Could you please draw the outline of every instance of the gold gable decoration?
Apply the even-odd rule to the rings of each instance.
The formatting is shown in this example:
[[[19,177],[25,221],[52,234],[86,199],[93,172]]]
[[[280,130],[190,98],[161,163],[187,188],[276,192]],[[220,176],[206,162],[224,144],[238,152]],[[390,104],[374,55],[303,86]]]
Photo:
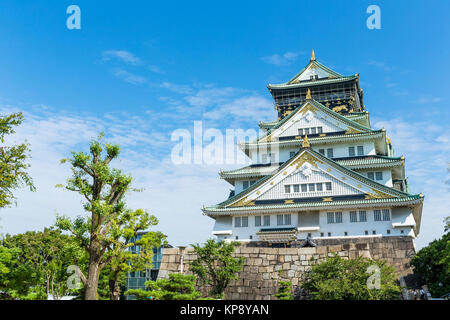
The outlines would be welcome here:
[[[317,113],[317,108],[311,104],[307,104],[304,108],[301,109],[300,113],[303,115],[307,113],[309,111],[310,111],[315,114]]]
[[[310,89],[308,87],[306,95],[306,100],[311,100],[312,98]]]
[[[360,133],[362,132],[353,128],[348,128],[345,132],[345,134],[353,134]]]
[[[322,161],[318,159],[306,152],[304,152],[301,156],[292,163],[292,165],[296,165],[296,169],[300,168],[305,162],[311,163],[314,167],[318,168],[317,162],[318,163],[323,163]]]
[[[305,135],[305,136],[302,143],[302,147],[305,148],[309,148],[310,146],[310,145],[307,135]]]
[[[316,61],[314,49],[313,48],[311,55],[310,61]]]
[[[392,198],[394,197],[386,193],[376,190],[372,188],[370,189],[374,192],[370,193],[367,193],[365,197],[366,200],[373,199],[385,199]]]
[[[255,204],[253,200],[248,200],[248,198],[246,197],[231,205],[231,207],[239,207],[250,206],[254,206]]]

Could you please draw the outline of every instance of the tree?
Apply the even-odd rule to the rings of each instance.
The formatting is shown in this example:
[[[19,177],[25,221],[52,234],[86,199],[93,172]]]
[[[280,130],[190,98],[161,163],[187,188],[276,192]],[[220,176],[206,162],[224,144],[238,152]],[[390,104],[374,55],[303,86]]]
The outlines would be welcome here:
[[[415,273],[422,275],[432,295],[438,297],[450,292],[450,232],[448,232],[441,237],[443,238],[432,241],[428,246],[423,248],[412,258],[411,263],[413,265]]]
[[[328,257],[322,262],[313,266],[303,283],[303,288],[309,291],[312,299],[317,300],[385,300],[398,299],[401,292],[400,288],[396,283],[395,269],[381,260],[373,260],[361,257],[354,259],[345,259],[335,254],[334,256]],[[374,267],[379,270],[379,288],[374,288],[368,285],[368,279],[371,284],[371,276],[377,276],[369,271]]]
[[[27,172],[29,165],[25,162],[29,157],[29,144],[25,143],[9,146],[5,145],[6,136],[15,133],[14,128],[22,123],[24,118],[22,113],[15,113],[10,115],[0,117],[0,141],[2,145],[0,147],[0,208],[8,207],[15,201],[15,197],[13,194],[13,190],[26,186],[32,191],[36,191],[32,179]]]
[[[138,232],[148,229],[149,227],[157,225],[158,221],[156,217],[141,209],[135,211],[127,210],[117,216],[116,223],[111,225],[111,250],[106,252],[106,257],[112,257],[110,266],[111,270],[109,283],[111,300],[118,300],[120,295],[119,284],[119,277],[129,271],[141,271],[152,268],[153,248],[161,246],[165,240],[165,236],[160,232],[148,232],[138,236]],[[126,249],[135,248],[134,252]]]
[[[95,300],[99,297],[97,291],[100,272],[134,243],[127,241],[136,235],[137,230],[143,230],[152,224],[152,219],[144,210],[131,211],[126,208],[124,197],[129,191],[140,191],[131,187],[132,177],[123,173],[119,169],[110,168],[110,162],[118,157],[121,148],[117,145],[103,143],[103,134],[96,140],[90,141],[90,153],[78,152],[72,152],[71,159],[63,159],[61,163],[70,162],[73,175],[67,181],[65,188],[70,191],[76,192],[84,197],[84,210],[88,212],[86,216],[80,216],[73,220],[64,216],[57,216],[57,226],[63,230],[69,231],[77,237],[88,252],[89,258],[87,276],[81,271],[79,275],[85,287],[85,300]],[[136,223],[137,228],[133,230],[129,228],[128,219],[139,219]]]
[[[150,289],[148,290],[137,289],[129,290],[125,293],[128,295],[133,295],[139,300],[146,300],[150,299],[161,300],[195,300],[200,297],[201,293],[195,290],[196,277],[192,275],[185,275],[178,273],[169,274],[169,279],[162,279],[155,281],[148,281],[144,284]]]
[[[197,259],[193,261],[190,266],[191,271],[196,274],[203,283],[213,286],[209,294],[216,298],[223,299],[225,290],[231,280],[238,279],[238,274],[242,269],[244,261],[244,257],[233,257],[233,253],[236,247],[240,245],[239,242],[227,242],[223,241],[217,242],[211,238],[205,243],[203,247],[198,244],[192,245],[197,256]]]
[[[281,300],[293,300],[292,285],[290,281],[279,281],[279,285],[280,285],[275,296],[279,298]]]
[[[7,235],[2,242],[2,251],[7,250],[9,258],[8,265],[8,272],[2,277],[0,277],[0,289],[5,293],[4,297],[27,299],[46,299],[51,294],[56,300],[72,291],[67,285],[67,281],[70,275],[67,273],[68,267],[80,262],[83,258],[84,252],[74,237],[62,234],[59,230],[55,230],[47,228],[40,232],[29,232],[12,236]]]

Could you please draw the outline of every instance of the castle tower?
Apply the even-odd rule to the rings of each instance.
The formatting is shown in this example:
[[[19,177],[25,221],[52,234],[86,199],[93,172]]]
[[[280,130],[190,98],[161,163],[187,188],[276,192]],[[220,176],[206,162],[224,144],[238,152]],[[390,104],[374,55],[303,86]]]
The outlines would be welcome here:
[[[214,206],[204,207],[202,212],[215,220],[213,233],[220,240],[259,241],[286,246],[306,238],[321,239],[404,236],[414,237],[419,235],[423,201],[423,194],[410,194],[405,172],[405,157],[395,157],[393,147],[384,129],[371,128],[368,111],[364,108],[362,91],[359,86],[359,75],[343,76],[319,63],[313,51],[308,65],[287,83],[267,86],[277,104],[278,120],[259,124],[264,134],[256,140],[239,144],[240,148],[252,161],[252,165],[229,171],[221,171],[219,176],[234,187],[234,191],[227,200]]]

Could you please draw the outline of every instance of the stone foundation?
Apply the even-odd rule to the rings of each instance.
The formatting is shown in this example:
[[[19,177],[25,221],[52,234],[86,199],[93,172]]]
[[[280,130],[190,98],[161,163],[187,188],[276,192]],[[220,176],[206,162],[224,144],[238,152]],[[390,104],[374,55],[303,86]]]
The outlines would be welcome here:
[[[298,247],[299,243],[293,243],[290,248],[278,248],[268,247],[266,243],[253,242],[243,243],[241,247],[236,248],[235,255],[243,256],[245,260],[243,268],[239,276],[239,280],[232,281],[225,292],[227,299],[258,300],[268,300],[273,299],[278,287],[278,281],[291,281],[294,288],[299,287],[305,272],[310,270],[312,265],[322,261],[326,257],[336,253],[342,257],[353,258],[360,256],[375,259],[385,260],[388,264],[395,267],[399,280],[402,276],[405,280],[413,273],[410,263],[410,259],[415,253],[414,239],[404,235],[403,237],[371,237],[357,238],[323,239],[314,240],[318,247]],[[168,277],[168,273],[181,272],[180,260],[180,250],[176,248],[164,249],[158,278]],[[192,274],[189,270],[189,263],[196,258],[192,248],[186,248],[183,255],[183,273]],[[197,289],[206,295],[208,288],[198,285]]]

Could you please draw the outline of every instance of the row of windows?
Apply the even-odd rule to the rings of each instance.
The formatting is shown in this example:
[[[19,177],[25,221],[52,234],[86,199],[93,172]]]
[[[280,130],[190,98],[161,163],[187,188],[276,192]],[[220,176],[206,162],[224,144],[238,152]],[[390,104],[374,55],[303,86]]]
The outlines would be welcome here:
[[[334,156],[333,152],[333,148],[330,148],[326,149],[321,149],[317,150],[320,151],[318,152],[325,156],[325,150],[326,152],[326,156],[329,158],[333,158]]]
[[[372,230],[372,235],[376,235],[377,233],[377,231],[376,230]],[[365,235],[369,235],[369,231],[367,230],[363,232]],[[387,229],[386,232],[387,234],[391,234],[391,230],[389,229]],[[321,237],[324,237],[326,233],[322,232],[320,234]],[[327,234],[328,237],[331,237],[333,233],[329,232]],[[344,236],[348,236],[348,232],[344,232]],[[404,230],[401,230],[400,234],[404,234]],[[310,233],[307,235],[310,237],[313,235]]]
[[[363,222],[367,222],[367,211],[350,211],[350,223]],[[387,208],[382,210],[373,210],[374,217],[374,221],[390,221],[391,219],[390,212]],[[338,223],[343,223],[343,216],[342,212],[327,212],[327,224]]]
[[[332,186],[331,182],[326,182],[324,183],[317,183],[301,184],[285,185],[285,193],[296,193],[301,191],[302,192],[318,192],[326,190],[326,191],[330,191],[332,190]]]
[[[356,151],[358,156],[363,156],[364,154],[364,147],[362,146],[356,146]],[[350,146],[349,148],[348,146],[348,151],[349,157],[352,157],[356,155],[355,150],[355,146]]]
[[[304,128],[298,129],[298,133],[300,136],[314,134],[322,134],[323,132],[323,127],[312,127],[310,128]]]
[[[255,216],[254,219],[254,223],[255,227],[266,226],[270,226],[271,222],[270,215],[265,215],[263,216]],[[289,214],[283,214],[275,216],[277,217],[277,224],[278,226],[283,225],[291,225],[291,215]],[[247,216],[243,216],[245,217],[234,217],[234,227],[237,228],[244,227],[248,227],[248,225],[249,221]]]

